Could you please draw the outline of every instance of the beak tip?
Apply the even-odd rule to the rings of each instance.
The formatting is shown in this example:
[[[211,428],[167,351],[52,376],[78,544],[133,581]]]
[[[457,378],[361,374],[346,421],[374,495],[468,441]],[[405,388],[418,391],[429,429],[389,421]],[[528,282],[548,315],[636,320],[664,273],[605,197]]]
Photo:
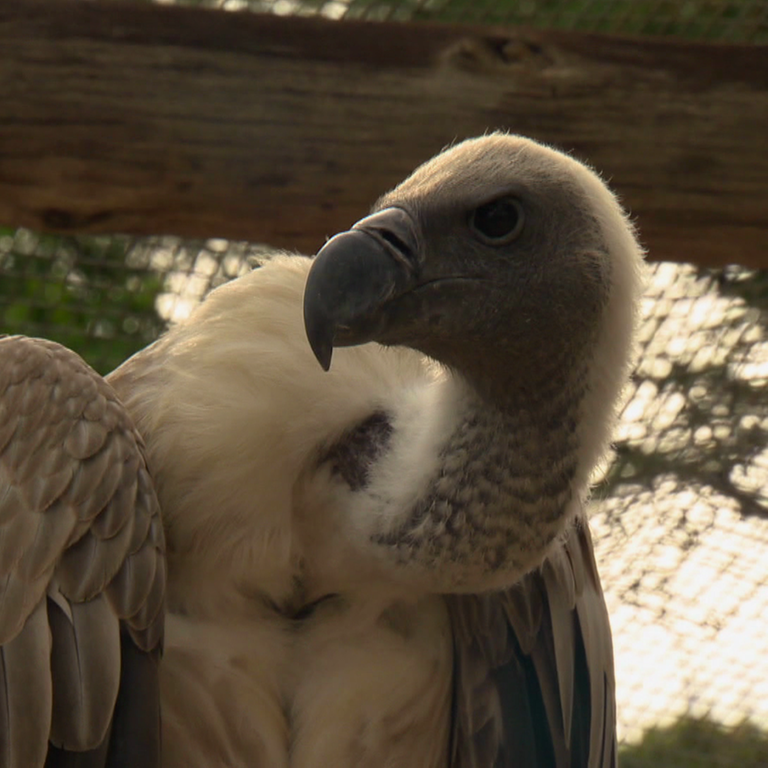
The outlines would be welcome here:
[[[329,371],[332,359],[333,351],[333,345],[330,343],[317,338],[313,339],[309,339],[311,349],[317,361],[325,372]]]
[[[330,368],[333,350],[332,346],[328,345],[325,345],[319,349],[315,347],[313,350],[315,356],[323,371],[328,372]]]
[[[332,325],[329,319],[323,316],[317,309],[305,301],[305,311],[304,316],[306,337],[313,354],[323,370],[327,372],[330,368],[333,351],[333,340]]]

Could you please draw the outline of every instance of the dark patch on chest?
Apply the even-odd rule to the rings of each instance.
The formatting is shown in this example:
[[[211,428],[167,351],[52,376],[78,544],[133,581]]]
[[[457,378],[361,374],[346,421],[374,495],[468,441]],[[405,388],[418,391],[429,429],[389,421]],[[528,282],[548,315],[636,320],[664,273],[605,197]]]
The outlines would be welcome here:
[[[303,622],[312,618],[320,607],[333,601],[338,599],[339,595],[333,594],[325,595],[301,606],[288,617],[297,622]]]
[[[376,412],[346,433],[322,455],[319,463],[329,463],[334,474],[342,478],[349,486],[351,490],[356,491],[363,489],[369,481],[371,467],[386,449],[389,444],[393,429],[389,415],[383,412]]]

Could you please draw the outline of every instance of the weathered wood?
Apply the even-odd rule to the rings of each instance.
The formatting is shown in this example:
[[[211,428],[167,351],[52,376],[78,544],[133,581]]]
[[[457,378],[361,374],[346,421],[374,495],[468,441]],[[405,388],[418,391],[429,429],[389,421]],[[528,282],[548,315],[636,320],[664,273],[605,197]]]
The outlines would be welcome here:
[[[55,231],[157,233],[249,239],[307,251],[315,250],[325,237],[355,221],[379,195],[448,142],[496,128],[509,129],[566,147],[602,170],[634,213],[652,258],[768,266],[768,48],[694,44],[556,32],[418,24],[362,23],[239,14],[174,7],[46,0],[4,0],[0,6],[0,223]]]

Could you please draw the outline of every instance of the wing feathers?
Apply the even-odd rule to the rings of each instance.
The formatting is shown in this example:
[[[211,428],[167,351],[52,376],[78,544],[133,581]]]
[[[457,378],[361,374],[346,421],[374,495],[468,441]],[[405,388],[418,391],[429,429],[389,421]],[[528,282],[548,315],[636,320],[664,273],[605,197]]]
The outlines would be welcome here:
[[[34,541],[24,552],[18,564],[18,575],[20,579],[29,584],[43,582],[36,587],[42,591],[42,584],[47,584],[52,570],[62,550],[71,539],[76,526],[71,515],[53,510],[49,506],[50,515],[47,510],[45,515],[35,515],[37,527]]]
[[[127,618],[137,613],[142,605],[146,602],[154,583],[157,565],[157,554],[149,547],[144,547],[134,554],[128,557],[108,587],[107,591],[115,611],[120,618]]]
[[[136,644],[144,650],[149,651],[162,644],[165,606],[166,564],[163,559],[157,558],[155,576],[146,600],[137,612],[126,619],[131,636]]]
[[[76,751],[93,749],[99,746],[105,737],[117,696],[120,668],[120,642],[118,625],[104,595],[87,602],[71,604],[71,621],[56,603],[48,602],[48,616],[52,637],[51,674],[53,685],[53,714],[49,740],[56,746]]]
[[[125,525],[114,537],[106,539],[100,539],[92,527],[78,542],[68,548],[62,555],[56,574],[61,590],[68,598],[77,601],[88,600],[103,590],[115,575],[127,555],[132,533],[132,525]]]
[[[21,514],[16,514],[0,528],[0,572],[4,575],[14,570],[30,545],[35,539],[40,521],[37,515]],[[23,498],[21,494],[11,489],[9,493],[5,494],[4,504],[18,506],[22,508]],[[11,517],[7,514],[3,517]]]
[[[119,440],[109,449],[83,459],[73,455],[73,459],[78,462],[77,472],[67,493],[67,502],[77,511],[78,519],[82,521],[90,521],[105,508],[112,498],[120,480],[119,463],[119,454],[115,455],[121,446]]]
[[[609,754],[615,754],[615,715],[613,651],[609,620],[590,537],[585,523],[578,523],[577,535],[569,540],[568,552],[577,584],[583,585],[576,603],[576,609],[590,682],[590,709],[594,722],[590,731],[589,753],[590,757],[589,768],[602,768],[616,763],[606,761]],[[604,722],[611,730],[605,732],[601,726]]]
[[[139,650],[127,633],[121,635],[121,683],[113,720],[108,759],[109,768],[149,768],[160,765],[160,698],[158,668],[160,653],[156,646],[149,654]]]
[[[505,592],[478,596],[453,596],[448,598],[455,640],[455,706],[451,768],[613,768],[615,764],[615,710],[612,649],[609,624],[587,525],[577,520],[563,542],[542,567]]]
[[[51,716],[52,688],[47,666],[51,650],[45,598],[38,602],[19,634],[0,648],[0,735],[0,768],[24,768],[42,765],[46,754]]]
[[[73,470],[69,463],[65,461],[66,457],[62,454],[57,456],[52,460],[47,460],[43,468],[41,460],[36,467],[30,461],[27,466],[28,474],[19,475],[18,481],[25,484],[27,491],[27,503],[29,508],[46,512],[65,492],[72,482]]]
[[[141,701],[142,696],[157,696],[157,655],[163,637],[165,584],[164,539],[158,504],[143,456],[143,443],[111,387],[73,353],[52,342],[14,337],[0,338],[0,640],[3,664],[0,676],[0,767],[29,768],[45,765],[102,765],[107,751],[122,678],[121,721],[149,729],[149,734],[135,733],[134,764],[157,765],[158,719],[125,711],[137,705],[150,713],[157,711],[158,701]],[[121,620],[125,621],[124,640],[134,651],[121,660]],[[152,650],[152,662],[138,661],[133,656]],[[120,673],[126,657],[136,674]],[[151,752],[139,761],[137,750],[147,747]],[[55,744],[45,762],[50,738]]]
[[[564,744],[571,744],[572,704],[574,697],[575,652],[576,642],[573,609],[575,602],[574,580],[569,561],[563,549],[559,549],[542,566],[542,575],[546,588],[554,649],[555,677],[558,685]]]
[[[69,434],[63,446],[74,459],[86,459],[97,453],[103,446],[109,433],[103,426],[97,423],[81,419],[75,425]]]
[[[11,570],[0,583],[0,645],[4,645],[18,635],[37,603],[39,603],[45,591],[46,586],[45,579],[31,584],[25,581],[15,572]]]
[[[135,520],[135,513],[137,498],[137,474],[139,470],[139,456],[135,454],[125,459],[119,472],[113,471],[118,481],[109,497],[108,502],[94,521],[90,531],[99,539],[104,540],[111,539],[127,527],[132,530]],[[132,539],[125,543],[129,548]],[[114,461],[119,461],[119,457],[115,457]]]
[[[512,589],[504,594],[504,603],[506,616],[511,626],[515,628],[516,637],[523,653],[530,655],[535,647],[542,620],[545,603],[540,586],[537,582],[528,580],[529,587],[525,589]]]

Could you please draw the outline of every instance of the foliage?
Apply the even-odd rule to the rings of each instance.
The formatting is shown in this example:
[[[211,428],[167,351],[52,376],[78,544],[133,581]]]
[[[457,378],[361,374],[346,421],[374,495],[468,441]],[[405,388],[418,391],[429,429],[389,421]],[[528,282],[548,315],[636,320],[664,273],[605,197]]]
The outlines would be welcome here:
[[[768,764],[768,733],[746,721],[733,728],[727,728],[707,718],[694,718],[687,715],[668,727],[647,730],[640,744],[625,747],[620,751],[619,764],[624,768],[720,768],[724,766],[737,765],[741,768],[765,768]]]
[[[423,20],[485,24],[525,25],[539,28],[562,29],[630,35],[672,36],[681,38],[714,41],[768,43],[768,29],[765,24],[765,8],[762,0],[490,0],[481,3],[476,0],[173,0],[178,5],[239,9],[246,7],[253,12],[272,12],[376,20]],[[144,2],[157,2],[157,0],[133,0]]]
[[[127,267],[124,261],[132,243],[125,237],[62,237],[0,228],[0,333],[43,336],[59,342],[77,351],[100,372],[106,373],[157,336],[163,325],[155,312],[155,298],[162,284],[157,274]]]
[[[749,39],[754,42],[765,41],[764,10],[759,3],[750,3],[743,0],[497,0],[487,3],[478,3],[474,0],[407,0],[416,6],[413,18],[428,18],[444,21],[471,21],[479,23],[498,23],[528,25],[543,28],[566,29],[632,35],[661,35],[704,40],[715,40],[736,42]],[[367,0],[356,0],[356,5],[363,5]]]

